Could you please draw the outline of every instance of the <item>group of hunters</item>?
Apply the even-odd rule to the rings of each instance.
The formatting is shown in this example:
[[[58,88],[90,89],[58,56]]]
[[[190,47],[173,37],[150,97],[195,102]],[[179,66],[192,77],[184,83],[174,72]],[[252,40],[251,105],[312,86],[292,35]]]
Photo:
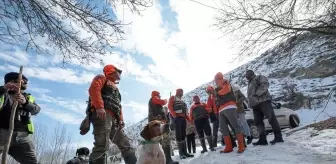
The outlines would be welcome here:
[[[177,89],[175,95],[170,97],[168,101],[161,98],[159,91],[153,91],[150,98],[149,103],[148,121],[156,120],[160,120],[167,123],[174,123],[175,133],[180,159],[195,157],[191,153],[191,146],[195,154],[195,132],[188,128],[195,128],[202,147],[201,153],[207,152],[206,140],[211,151],[215,151],[217,145],[218,127],[220,130],[224,141],[225,147],[220,153],[231,153],[236,144],[233,138],[236,138],[238,145],[238,153],[243,153],[246,147],[245,136],[248,144],[252,143],[252,138],[249,128],[245,118],[245,112],[242,102],[247,101],[249,106],[253,111],[255,124],[258,128],[260,135],[259,140],[252,145],[267,145],[265,126],[263,121],[265,116],[271,125],[274,133],[275,138],[269,143],[274,144],[278,142],[283,142],[282,136],[279,124],[275,116],[271,103],[271,96],[268,90],[269,85],[268,80],[265,76],[259,75],[255,75],[252,70],[246,70],[246,77],[248,84],[247,99],[238,88],[232,86],[224,77],[222,73],[217,73],[214,78],[216,85],[207,87],[208,99],[206,103],[200,101],[200,97],[196,94],[193,98],[193,103],[189,110],[183,99],[183,89]],[[135,153],[135,149],[131,146],[130,140],[123,130],[124,126],[123,115],[121,103],[121,96],[117,86],[119,82],[122,71],[113,65],[106,65],[103,70],[103,75],[97,75],[93,80],[89,88],[89,99],[88,103],[87,116],[83,121],[80,128],[82,136],[90,130],[90,123],[93,126],[94,146],[90,155],[87,148],[78,149],[76,160],[89,155],[89,163],[94,164],[105,164],[110,141],[117,145],[126,164],[134,164],[138,161]],[[18,80],[19,73],[13,72],[5,74],[4,81],[4,85],[0,87],[0,153],[2,153],[7,142],[11,110],[15,100],[19,104],[17,108],[15,116],[13,137],[8,154],[18,162],[24,164],[36,164],[38,163],[35,153],[34,145],[30,136],[34,133],[34,129],[31,117],[40,112],[40,107],[36,104],[33,96],[26,92],[28,82],[28,78],[22,75],[21,87]],[[179,164],[171,159],[171,140],[169,135],[164,135],[161,140],[161,144],[166,157],[166,164]],[[170,119],[163,109],[167,104],[168,108]],[[77,161],[68,163],[80,163],[81,159]],[[229,127],[236,136],[232,136]],[[188,141],[188,154],[186,138]],[[211,129],[210,122],[213,124]]]

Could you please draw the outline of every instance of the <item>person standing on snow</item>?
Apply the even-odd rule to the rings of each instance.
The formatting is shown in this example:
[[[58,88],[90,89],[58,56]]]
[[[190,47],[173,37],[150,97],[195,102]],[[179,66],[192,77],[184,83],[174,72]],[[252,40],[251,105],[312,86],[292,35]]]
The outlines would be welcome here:
[[[236,133],[236,137],[238,142],[238,153],[243,153],[245,149],[243,131],[242,133],[241,127],[238,121],[236,110],[237,109],[236,102],[236,98],[232,90],[232,88],[228,80],[225,80],[223,74],[219,71],[215,76],[215,82],[217,86],[215,89],[214,95],[216,95],[216,106],[218,107],[219,115],[220,128],[223,135],[224,135],[225,149],[220,153],[229,153],[233,151],[232,141],[230,136],[230,132],[228,126],[230,122],[232,126],[235,133]]]
[[[12,140],[8,154],[18,162],[21,163],[37,164],[37,157],[36,159],[34,144],[30,136],[30,135],[34,133],[34,127],[31,118],[32,115],[36,115],[40,112],[41,108],[35,103],[35,98],[30,94],[26,92],[28,80],[23,74],[22,77],[21,86],[19,86],[19,73],[13,72],[9,72],[4,77],[4,86],[0,86],[0,154],[2,154],[5,146],[6,146],[9,133],[9,128],[11,111],[14,104],[14,100],[18,102],[14,123],[14,129],[13,133]],[[20,93],[18,92],[19,88],[22,89]]]
[[[249,126],[245,117],[246,112],[245,111],[243,102],[247,100],[245,96],[240,90],[240,89],[234,86],[232,86],[235,97],[236,97],[237,113],[239,121],[244,131],[245,135],[247,138],[247,144],[251,144],[251,143],[253,139],[251,135]]]
[[[247,70],[245,75],[247,80],[248,80],[248,91],[247,89],[248,101],[249,107],[253,109],[254,119],[260,135],[259,140],[256,142],[252,144],[255,145],[268,145],[266,135],[265,126],[263,121],[265,115],[268,119],[269,123],[271,125],[275,137],[274,140],[270,141],[271,144],[274,144],[278,142],[284,142],[282,136],[280,127],[277,119],[275,115],[274,110],[271,103],[271,96],[268,90],[269,86],[269,83],[267,77],[260,75],[255,75],[255,73],[251,70]]]
[[[212,141],[211,128],[209,121],[209,113],[211,112],[209,107],[205,103],[201,103],[200,100],[199,95],[198,97],[197,95],[193,97],[193,101],[194,103],[191,107],[190,109],[190,113],[189,117],[191,121],[194,121],[200,141],[203,150],[200,152],[203,153],[207,152],[207,148],[205,143],[204,132],[205,134],[211,151],[215,151]]]
[[[195,131],[195,127],[193,123],[188,121],[187,124],[186,131],[187,143],[188,153],[196,153],[195,135],[196,129]],[[191,151],[192,150],[194,151]]]
[[[213,95],[215,88],[211,86],[208,86],[206,90],[206,92],[208,95],[207,106],[211,109],[210,118],[212,124],[212,128],[213,140],[212,138],[213,143],[213,147],[216,148],[217,146],[218,131],[219,127],[218,110],[215,103],[215,95]]]
[[[91,121],[93,125],[93,132],[95,141],[94,146],[90,155],[90,163],[95,164],[105,164],[106,158],[106,153],[109,147],[109,141],[106,139],[108,138],[115,144],[117,145],[121,152],[123,158],[126,164],[135,164],[137,161],[134,150],[131,145],[129,139],[126,135],[123,130],[124,125],[121,104],[121,96],[119,90],[116,85],[120,79],[122,71],[116,67],[112,65],[106,65],[103,70],[104,75],[97,75],[93,80],[89,88],[90,106],[93,108],[89,111],[92,112],[91,116]]]
[[[167,104],[167,100],[162,100],[159,92],[157,91],[152,91],[151,95],[151,99],[149,100],[148,107],[149,111],[148,112],[148,122],[150,122],[154,120],[158,120],[167,123],[165,124],[169,124],[167,116],[162,106]],[[173,161],[171,157],[171,142],[169,134],[164,134],[161,143],[166,159],[166,164],[178,164],[178,162]]]
[[[176,139],[178,146],[180,158],[183,159],[190,157],[194,157],[195,156],[187,153],[186,144],[186,121],[189,119],[187,115],[187,106],[185,102],[183,102],[182,98],[183,94],[183,90],[181,89],[177,89],[176,92],[175,96],[171,96],[168,103],[168,107],[169,111],[173,118],[173,120],[175,124],[175,131]]]

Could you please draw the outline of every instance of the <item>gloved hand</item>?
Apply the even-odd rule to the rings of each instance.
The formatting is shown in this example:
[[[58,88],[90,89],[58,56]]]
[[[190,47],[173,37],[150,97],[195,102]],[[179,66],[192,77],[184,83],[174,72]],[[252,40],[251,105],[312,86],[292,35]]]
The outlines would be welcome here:
[[[103,121],[106,120],[106,113],[105,109],[96,109],[96,113],[99,120]]]
[[[25,104],[27,100],[26,99],[21,93],[16,93],[14,97],[15,100],[18,101],[19,104]]]

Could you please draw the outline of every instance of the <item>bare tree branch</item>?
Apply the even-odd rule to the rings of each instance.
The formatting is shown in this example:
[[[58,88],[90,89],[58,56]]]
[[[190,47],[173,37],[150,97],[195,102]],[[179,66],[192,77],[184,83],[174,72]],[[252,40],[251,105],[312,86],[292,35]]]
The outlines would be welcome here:
[[[130,8],[134,13],[138,14],[143,10],[152,5],[152,0],[108,0],[104,1],[80,0],[2,0],[0,3],[0,42],[24,46],[29,53],[46,54],[52,55],[55,54],[55,50],[62,55],[63,62],[67,62],[76,61],[82,64],[86,64],[92,62],[101,62],[97,56],[102,56],[113,50],[115,45],[121,41],[124,33],[122,27],[126,25],[120,22],[116,15],[116,8],[120,5],[124,5]]]

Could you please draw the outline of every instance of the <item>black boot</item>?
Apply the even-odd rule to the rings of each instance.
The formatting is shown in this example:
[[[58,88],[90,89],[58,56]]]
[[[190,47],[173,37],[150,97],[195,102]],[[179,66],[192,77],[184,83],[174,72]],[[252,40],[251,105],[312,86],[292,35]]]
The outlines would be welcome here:
[[[96,159],[90,159],[89,164],[107,164],[106,154],[104,153],[103,155]]]
[[[255,146],[259,146],[258,145],[264,146],[268,145],[268,144],[267,140],[266,135],[261,135],[260,134],[259,139],[257,142],[251,143]]]
[[[188,158],[184,155],[183,148],[183,144],[186,144],[183,142],[178,142],[178,147],[180,159],[183,159]]]
[[[195,156],[187,153],[187,149],[186,146],[187,148],[185,140],[182,145],[183,147],[183,152],[184,156],[188,157],[186,158],[190,157],[194,157]]]
[[[137,162],[137,158],[134,152],[129,155],[124,157],[124,160],[125,164],[136,164]]]
[[[247,145],[251,144],[253,139],[253,137],[251,136],[247,136]]]
[[[173,161],[171,157],[171,150],[170,146],[164,146],[162,147],[165,155],[166,160],[166,164],[179,164],[179,162]]]
[[[275,137],[274,140],[270,141],[270,144],[273,145],[277,143],[281,143],[285,141],[283,139],[280,131],[279,133],[275,133]]]
[[[237,145],[237,144],[235,140],[236,140],[236,137],[235,139],[230,131],[230,137],[232,142],[232,146],[233,148],[238,146]]]
[[[207,139],[208,143],[210,147],[211,152],[212,151],[216,151],[215,150],[213,146],[212,136],[208,136]]]
[[[217,146],[217,136],[213,136],[213,141],[212,139],[213,147],[216,148]]]
[[[206,143],[205,145],[205,140],[204,139],[200,139],[201,147],[204,149],[200,152],[203,154],[203,153],[207,152]]]

